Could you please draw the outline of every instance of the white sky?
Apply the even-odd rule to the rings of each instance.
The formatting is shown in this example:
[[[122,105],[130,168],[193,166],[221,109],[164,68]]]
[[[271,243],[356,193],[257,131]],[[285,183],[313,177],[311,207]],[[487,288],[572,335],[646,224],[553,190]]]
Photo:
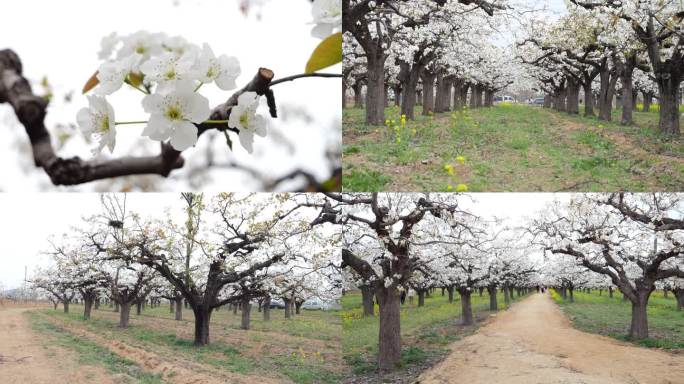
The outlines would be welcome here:
[[[82,224],[81,217],[99,213],[101,209],[99,194],[91,193],[43,193],[13,194],[2,193],[0,197],[0,209],[4,219],[0,221],[0,231],[3,239],[0,243],[0,282],[6,289],[21,286],[24,276],[24,267],[28,265],[29,273],[38,265],[46,265],[48,258],[39,254],[48,248],[47,238],[65,233],[73,226]],[[468,198],[463,198],[463,208],[483,217],[496,216],[500,218],[508,218],[511,224],[521,223],[524,216],[532,215],[556,198],[566,200],[570,198],[571,194],[531,193],[477,193],[467,195],[473,198],[472,204]],[[130,212],[137,212],[143,216],[163,214],[166,207],[181,207],[179,193],[138,193],[128,195],[127,207]]]
[[[225,54],[238,57],[243,72],[236,82],[240,88],[253,77],[259,67],[273,68],[277,78],[302,73],[309,56],[320,40],[310,36],[311,4],[308,0],[269,1],[260,10],[260,21],[253,13],[247,18],[239,10],[239,0],[72,0],[66,1],[20,0],[7,2],[3,6],[4,21],[0,25],[0,49],[11,48],[19,54],[23,63],[24,75],[33,82],[34,92],[43,94],[37,83],[46,75],[54,88],[55,98],[48,111],[47,126],[51,133],[57,123],[75,123],[76,112],[88,103],[79,90],[100,64],[97,55],[102,37],[114,31],[121,35],[143,30],[181,36],[196,44],[209,43],[217,55]],[[271,120],[271,124],[295,144],[297,153],[293,156],[271,136],[266,139],[256,138],[254,155],[246,154],[234,136],[234,157],[230,154],[222,136],[216,138],[215,148],[222,163],[227,163],[230,158],[253,166],[274,176],[279,176],[298,166],[321,177],[326,176],[327,167],[323,155],[326,142],[340,141],[338,128],[341,120],[341,82],[337,79],[302,79],[273,87],[280,114],[296,115],[302,110],[313,117],[312,123],[296,118]],[[0,190],[17,191],[55,190],[44,173],[34,169],[27,148],[28,139],[7,104],[0,104],[0,161],[3,165],[3,177],[0,181]],[[143,145],[138,151],[157,153],[159,144],[138,136],[144,126],[119,126],[115,156],[131,154],[131,147]],[[142,94],[127,89],[109,98],[120,121],[145,119],[140,102]],[[212,171],[213,180],[204,185],[203,189],[246,189],[255,187],[250,177],[241,172],[217,169]],[[189,167],[186,160],[186,167],[172,174],[171,180],[158,179],[157,189],[164,191],[189,189],[185,179]],[[79,134],[57,153],[65,157],[77,155],[88,159],[91,153]],[[221,91],[214,84],[203,88],[201,92],[214,106],[226,100],[233,91]],[[89,184],[81,186],[77,190],[112,189],[116,190],[129,186],[121,181],[114,186]],[[205,157],[194,148],[184,152],[184,157],[202,165]],[[66,105],[62,102],[63,95],[75,89],[73,102]],[[341,64],[323,71],[340,73]],[[209,138],[201,137],[198,145],[206,146]],[[269,115],[264,100],[260,114]]]

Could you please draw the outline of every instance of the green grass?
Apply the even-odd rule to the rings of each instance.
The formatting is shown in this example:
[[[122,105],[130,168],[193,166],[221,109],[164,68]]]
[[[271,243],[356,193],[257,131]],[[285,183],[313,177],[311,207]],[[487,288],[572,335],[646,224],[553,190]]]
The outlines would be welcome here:
[[[613,110],[613,122],[600,122],[595,118],[572,116],[542,108],[523,105],[500,105],[490,108],[484,108],[427,116],[420,116],[420,106],[416,110],[416,119],[397,129],[400,111],[395,107],[386,108],[386,117],[396,122],[390,126],[372,127],[364,124],[364,110],[352,108],[343,110],[343,188],[348,191],[389,190],[416,191],[448,191],[448,185],[466,184],[469,191],[552,191],[565,190],[598,191],[623,189],[635,191],[654,190],[680,190],[684,182],[684,139],[663,138],[657,132],[658,112],[634,112],[635,126],[619,125],[620,110]],[[466,162],[461,166],[453,163],[456,156],[465,156]],[[455,165],[455,175],[449,175],[444,168],[448,164]]]
[[[417,307],[417,297],[411,305],[407,300],[401,309],[401,326],[402,342],[401,365],[404,369],[437,359],[450,352],[448,345],[473,332],[477,326],[464,327],[460,325],[461,305],[457,292],[454,296],[454,302],[449,304],[447,296],[441,296],[439,289],[430,297],[425,299],[425,307]],[[375,306],[376,317],[362,317],[361,293],[347,293],[342,300],[342,315],[343,335],[342,348],[345,361],[351,366],[355,375],[368,374],[376,370],[378,334],[379,330],[378,307]],[[481,298],[476,292],[472,297],[472,306],[475,315],[480,321],[489,315],[489,299],[485,291]],[[497,297],[500,310],[505,308],[503,294],[499,293]]]
[[[574,292],[574,298],[575,302],[563,301],[559,295],[552,291],[552,296],[562,309],[571,319],[575,327],[588,332],[600,334],[626,341],[631,319],[631,302],[622,300],[622,294],[615,290],[613,298],[609,298],[605,289],[600,296],[598,290],[594,290],[590,293]],[[642,346],[669,349],[684,349],[684,311],[676,311],[676,302],[672,294],[665,298],[662,291],[652,293],[648,306],[649,338],[634,343]]]
[[[143,372],[140,367],[128,359],[122,358],[106,349],[86,339],[74,335],[47,320],[45,316],[39,313],[33,312],[27,312],[26,314],[29,318],[33,330],[41,334],[45,337],[44,342],[47,345],[56,345],[62,348],[76,352],[79,359],[79,364],[105,367],[108,372],[115,374],[123,374],[127,383],[154,384],[165,383],[159,376]]]
[[[338,383],[342,375],[339,368],[327,365],[321,356],[305,352],[301,347],[295,354],[272,350],[270,344],[277,343],[267,333],[274,332],[300,337],[322,340],[333,349],[338,342],[340,326],[339,311],[305,311],[293,320],[279,319],[280,311],[272,310],[270,322],[264,322],[256,310],[252,311],[251,327],[255,332],[250,333],[252,341],[265,344],[258,359],[241,351],[244,348],[251,348],[251,345],[232,345],[219,339],[220,334],[234,332],[245,332],[239,329],[240,315],[234,316],[231,311],[221,310],[212,314],[211,342],[208,346],[197,348],[192,345],[193,340],[178,337],[176,333],[168,330],[133,325],[125,330],[117,328],[117,317],[108,310],[93,311],[91,320],[83,321],[80,311],[81,307],[74,305],[69,315],[59,311],[45,310],[44,313],[100,335],[121,340],[128,344],[168,356],[185,359],[221,370],[243,374],[254,375],[281,376],[300,384],[329,383]],[[163,318],[174,319],[167,306],[146,309],[141,317],[148,320]],[[190,325],[193,319],[192,312],[185,310],[183,324]],[[130,318],[135,319],[136,315],[132,314]]]

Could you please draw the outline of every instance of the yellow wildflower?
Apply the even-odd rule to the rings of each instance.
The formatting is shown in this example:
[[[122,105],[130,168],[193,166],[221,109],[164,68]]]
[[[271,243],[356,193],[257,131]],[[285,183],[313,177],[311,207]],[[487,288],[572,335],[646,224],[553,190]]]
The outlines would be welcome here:
[[[461,164],[464,164],[465,162],[465,157],[461,156],[457,156],[456,159],[457,162]]]
[[[456,187],[456,191],[459,192],[467,192],[468,190],[468,189],[467,185],[463,184],[458,184]]]

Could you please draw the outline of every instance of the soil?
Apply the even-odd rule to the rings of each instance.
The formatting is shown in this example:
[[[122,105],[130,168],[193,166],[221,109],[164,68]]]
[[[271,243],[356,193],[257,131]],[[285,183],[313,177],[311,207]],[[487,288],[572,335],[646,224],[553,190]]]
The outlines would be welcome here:
[[[32,331],[29,321],[23,313],[31,308],[4,306],[0,308],[0,381],[4,384],[50,384],[61,382],[73,384],[96,383],[112,384],[118,382],[115,376],[107,373],[103,368],[91,366],[79,365],[77,356],[70,352],[54,346],[45,347],[40,336]]]
[[[496,316],[473,335],[454,343],[449,347],[453,352],[440,363],[420,376],[417,383],[424,384],[440,384],[457,383],[480,384],[502,383],[513,384],[638,384],[684,384],[684,356],[636,346],[603,336],[582,332],[574,328],[548,294],[535,294],[514,305],[511,309]]]

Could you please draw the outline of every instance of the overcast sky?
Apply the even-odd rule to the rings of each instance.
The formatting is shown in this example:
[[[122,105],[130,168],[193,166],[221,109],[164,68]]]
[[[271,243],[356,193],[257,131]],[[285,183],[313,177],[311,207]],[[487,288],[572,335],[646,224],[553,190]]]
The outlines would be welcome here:
[[[18,53],[23,63],[24,74],[32,83],[36,94],[45,94],[38,84],[44,75],[54,88],[55,96],[48,111],[46,123],[55,136],[55,124],[74,124],[77,111],[88,104],[80,89],[101,63],[97,56],[101,38],[115,31],[121,36],[143,30],[182,36],[194,44],[209,43],[217,55],[225,54],[238,57],[243,72],[237,81],[238,87],[245,85],[262,66],[273,69],[277,78],[302,73],[311,53],[321,40],[311,37],[311,3],[307,0],[270,1],[246,17],[239,9],[240,0],[80,0],[58,1],[36,0],[3,1],[3,21],[0,25],[0,49],[11,48]],[[300,118],[270,119],[270,123],[296,146],[297,154],[291,155],[287,146],[279,145],[275,135],[255,140],[255,153],[250,156],[237,142],[231,155],[222,136],[215,143],[217,160],[224,164],[234,159],[277,177],[298,166],[323,178],[330,169],[324,160],[324,150],[330,139],[340,141],[339,127],[341,119],[341,82],[337,79],[303,79],[273,87],[281,115],[303,116],[303,110],[313,121]],[[0,159],[3,165],[3,177],[0,181],[0,191],[18,191],[55,190],[44,173],[33,166],[28,149],[28,138],[7,104],[0,104]],[[118,126],[116,157],[131,154],[132,150],[158,153],[158,144],[140,136],[144,125]],[[142,95],[128,88],[108,98],[115,108],[117,121],[146,120],[140,104]],[[254,189],[253,179],[242,172],[215,168],[204,189]],[[192,168],[189,163],[184,169],[174,172],[171,179],[154,178],[161,182],[160,191],[189,189],[184,177]],[[77,155],[89,159],[89,149],[79,133],[58,153],[65,157]],[[222,91],[213,84],[202,88],[201,92],[214,106],[226,100],[233,91]],[[206,157],[197,149],[192,148],[183,155],[201,165]],[[97,190],[97,182],[75,188],[79,190]],[[62,98],[73,90],[73,102],[65,104]],[[269,114],[263,99],[259,112],[265,116]],[[341,64],[324,71],[340,73]],[[201,137],[199,145],[207,145],[208,137]]]
[[[2,193],[0,197],[0,210],[3,214],[0,223],[0,231],[3,239],[0,243],[0,282],[6,288],[20,287],[24,278],[24,267],[28,266],[29,274],[38,265],[45,265],[49,259],[40,253],[48,248],[47,238],[67,233],[72,226],[83,224],[81,218],[100,212],[100,195],[93,193],[81,193],[75,194],[63,193],[15,194]],[[522,218],[533,214],[555,199],[568,199],[571,194],[529,193],[480,193],[467,195],[473,199],[463,198],[463,207],[484,217],[508,218],[510,223],[522,222]],[[128,194],[127,202],[128,210],[143,215],[163,215],[166,207],[181,207],[180,197],[178,193],[155,194],[151,193]],[[172,214],[178,210],[171,210]]]

